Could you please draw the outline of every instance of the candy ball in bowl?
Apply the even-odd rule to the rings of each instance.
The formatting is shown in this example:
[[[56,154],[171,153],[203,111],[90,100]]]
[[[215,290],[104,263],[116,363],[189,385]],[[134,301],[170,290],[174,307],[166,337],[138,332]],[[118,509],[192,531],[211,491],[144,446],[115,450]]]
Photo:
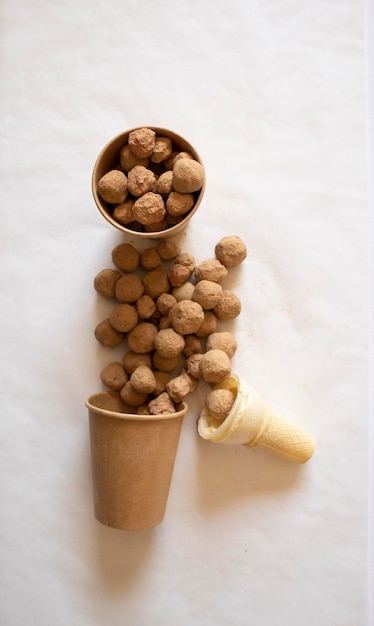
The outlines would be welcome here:
[[[205,189],[205,172],[203,163],[196,149],[184,138],[170,130],[163,128],[147,126],[134,128],[120,134],[108,142],[97,158],[92,175],[92,192],[97,206],[104,218],[115,227],[128,234],[149,238],[160,238],[172,236],[184,229],[200,205]]]

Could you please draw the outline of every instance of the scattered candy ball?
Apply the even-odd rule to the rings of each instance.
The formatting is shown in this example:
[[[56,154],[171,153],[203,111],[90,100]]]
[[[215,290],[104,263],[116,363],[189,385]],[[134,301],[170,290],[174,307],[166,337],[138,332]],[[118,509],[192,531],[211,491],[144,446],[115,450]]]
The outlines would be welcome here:
[[[238,235],[224,236],[215,246],[215,254],[217,259],[226,267],[235,267],[241,263],[247,256],[247,249],[243,240]]]
[[[157,330],[156,326],[148,322],[139,322],[127,335],[127,339],[128,345],[131,351],[142,354],[151,352],[154,348],[154,341],[158,331]]]
[[[112,260],[114,264],[117,268],[123,272],[134,272],[138,266],[140,258],[140,254],[132,244],[128,243],[123,243],[118,245],[113,249],[112,254]]]
[[[174,305],[169,313],[171,324],[175,331],[183,335],[186,334],[191,334],[196,332],[204,321],[204,311],[200,304],[191,300],[181,300]]]
[[[216,349],[224,350],[231,359],[233,357],[237,349],[237,341],[234,335],[229,331],[221,331],[219,332],[215,332],[209,335],[207,339],[206,346],[206,350]]]
[[[152,392],[156,387],[156,380],[151,368],[145,365],[141,365],[135,369],[131,375],[130,379],[132,386],[136,392],[148,394]]]
[[[116,362],[111,362],[105,366],[101,372],[101,379],[104,385],[110,389],[110,390],[119,391],[129,379],[129,377],[122,363]]]
[[[200,280],[197,284],[192,295],[192,300],[199,303],[205,310],[209,309],[213,309],[219,302],[222,298],[223,292],[221,285],[215,282],[208,280]]]
[[[133,407],[137,407],[145,403],[149,394],[141,392],[137,392],[129,379],[121,389],[120,393],[122,400],[127,404]]]
[[[231,361],[226,352],[218,349],[213,349],[203,354],[200,364],[200,371],[201,375],[206,382],[213,384],[217,383],[230,374],[231,370]]]
[[[196,336],[200,338],[207,337],[212,333],[216,332],[217,324],[217,318],[213,312],[209,310],[204,310],[204,319],[202,323],[199,328],[195,332]]]
[[[128,333],[137,325],[138,321],[138,314],[136,309],[133,305],[127,304],[119,304],[115,306],[110,315],[109,320],[114,329],[122,333]]]
[[[159,330],[154,340],[154,348],[160,356],[166,358],[170,358],[179,355],[182,351],[185,345],[185,341],[183,335],[178,333],[171,328],[165,329]]]
[[[191,253],[181,251],[173,241],[165,240],[140,252],[130,243],[119,243],[112,251],[112,259],[115,269],[107,268],[98,273],[94,280],[94,286],[99,296],[114,300],[111,314],[94,328],[96,339],[105,348],[116,348],[123,343],[127,346],[122,362],[117,359],[105,365],[100,374],[103,385],[113,391],[118,391],[128,411],[142,415],[171,414],[187,396],[195,391],[200,381],[213,386],[231,373],[231,361],[237,349],[237,342],[233,333],[227,330],[217,330],[219,322],[235,319],[241,310],[240,299],[230,290],[224,288],[222,284],[228,273],[228,268],[236,266],[239,257],[245,258],[243,247],[235,236],[229,236],[229,245],[234,240],[236,251],[241,250],[234,263],[232,251],[230,258],[220,255],[225,264],[218,258],[205,260],[198,264]],[[227,390],[219,390],[209,393],[206,401],[211,415],[216,419],[223,419],[230,409],[232,399]],[[215,250],[231,249],[224,237]],[[184,157],[175,162],[188,159]]]
[[[197,282],[204,280],[209,280],[217,283],[221,283],[226,277],[228,273],[227,268],[217,259],[207,259],[195,267],[194,271],[194,275]]]
[[[144,293],[144,285],[137,275],[132,273],[122,275],[116,283],[115,288],[115,296],[119,302],[131,304],[136,302]]]
[[[213,311],[217,318],[222,321],[232,320],[240,314],[241,310],[241,303],[239,299],[236,294],[229,290],[223,290],[223,295],[219,302],[214,306]]]
[[[130,376],[135,369],[142,365],[146,365],[147,367],[151,368],[152,364],[152,360],[151,353],[137,353],[130,350],[125,353],[123,360],[123,364],[126,371]]]
[[[95,336],[97,340],[102,346],[107,347],[114,347],[120,344],[124,340],[124,335],[120,332],[115,329],[111,324],[109,319],[105,319],[96,326],[95,331]]]
[[[97,292],[102,296],[106,298],[115,298],[115,287],[117,282],[121,277],[121,273],[113,269],[102,269],[96,276],[94,280],[94,287]]]
[[[175,412],[175,407],[174,403],[168,393],[165,391],[158,396],[150,401],[148,405],[149,407],[150,414],[156,415],[159,414],[169,414]]]

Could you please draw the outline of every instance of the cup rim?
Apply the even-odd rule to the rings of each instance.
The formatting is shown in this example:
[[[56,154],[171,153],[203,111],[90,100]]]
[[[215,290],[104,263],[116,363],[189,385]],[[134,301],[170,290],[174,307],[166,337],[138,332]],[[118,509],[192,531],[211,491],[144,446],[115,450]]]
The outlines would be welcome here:
[[[85,403],[86,407],[91,411],[104,417],[108,417],[121,420],[130,421],[149,422],[176,419],[184,416],[188,410],[188,405],[184,402],[179,403],[180,409],[173,413],[167,414],[145,415],[139,415],[135,413],[129,413],[111,410],[102,408],[95,405],[94,401],[100,397],[107,396],[113,396],[113,394],[118,394],[118,392],[108,391],[101,391],[90,395],[86,398]]]
[[[205,192],[206,184],[206,179],[204,163],[199,153],[191,143],[181,135],[169,129],[162,127],[150,125],[143,125],[134,127],[120,133],[113,137],[104,145],[96,159],[91,176],[91,189],[95,204],[106,221],[119,230],[130,235],[145,238],[165,238],[173,235],[179,233],[190,220],[196,212],[201,202]],[[194,205],[187,215],[178,223],[163,230],[146,232],[141,232],[131,229],[117,221],[113,218],[105,207],[105,203],[98,194],[97,187],[98,178],[97,173],[102,158],[114,143],[123,141],[125,143],[130,133],[141,128],[148,128],[156,132],[156,134],[168,136],[173,140],[184,145],[186,150],[190,151],[196,159],[204,168],[204,181],[202,186],[198,192],[198,196]]]

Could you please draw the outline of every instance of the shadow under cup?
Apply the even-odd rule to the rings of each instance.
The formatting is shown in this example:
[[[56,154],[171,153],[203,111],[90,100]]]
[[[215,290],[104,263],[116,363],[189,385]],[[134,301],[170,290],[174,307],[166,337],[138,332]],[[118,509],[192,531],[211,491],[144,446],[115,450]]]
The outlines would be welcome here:
[[[86,402],[89,414],[89,423],[95,517],[103,524],[113,528],[124,529],[142,529],[154,527],[161,523],[164,519],[183,418],[188,409],[185,403],[180,404],[175,414],[147,416],[126,413],[124,405],[118,392],[100,392],[89,397]]]

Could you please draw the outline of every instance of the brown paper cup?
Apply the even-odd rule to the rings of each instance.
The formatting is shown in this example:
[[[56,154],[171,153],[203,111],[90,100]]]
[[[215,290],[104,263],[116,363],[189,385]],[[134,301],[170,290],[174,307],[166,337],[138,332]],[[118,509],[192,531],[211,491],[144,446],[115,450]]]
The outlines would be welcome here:
[[[161,523],[164,517],[183,418],[188,408],[183,402],[178,411],[168,415],[145,416],[126,413],[126,408],[117,392],[102,392],[90,396],[86,401],[89,413],[89,421],[95,517],[103,524],[113,528],[126,529],[143,529],[153,527]]]
[[[118,167],[120,150],[128,141],[129,134],[140,127],[136,127],[128,130],[111,139],[103,148],[97,158],[93,169],[91,185],[93,197],[97,207],[104,218],[113,226],[127,234],[145,239],[156,238],[166,238],[171,237],[183,231],[200,206],[205,190],[206,180],[199,191],[194,193],[195,199],[194,205],[190,211],[176,224],[164,230],[140,232],[129,225],[123,225],[112,217],[113,207],[102,199],[97,190],[98,183],[101,177],[109,171]],[[195,148],[185,138],[170,130],[165,128],[148,125],[147,127],[155,131],[158,136],[164,136],[168,137],[172,140],[174,149],[178,151],[186,151],[191,153],[196,160],[204,166],[201,157]]]

